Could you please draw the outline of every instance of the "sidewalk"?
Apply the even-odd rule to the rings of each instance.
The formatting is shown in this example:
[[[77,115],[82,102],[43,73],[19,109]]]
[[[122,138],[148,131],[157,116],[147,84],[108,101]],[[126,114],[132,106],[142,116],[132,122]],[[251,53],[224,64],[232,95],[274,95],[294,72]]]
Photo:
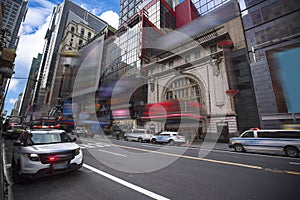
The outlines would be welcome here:
[[[7,181],[6,172],[7,169],[5,165],[6,161],[4,160],[5,158],[5,145],[2,137],[2,133],[0,133],[1,134],[0,137],[0,200],[4,200],[8,199],[8,185],[9,185]]]

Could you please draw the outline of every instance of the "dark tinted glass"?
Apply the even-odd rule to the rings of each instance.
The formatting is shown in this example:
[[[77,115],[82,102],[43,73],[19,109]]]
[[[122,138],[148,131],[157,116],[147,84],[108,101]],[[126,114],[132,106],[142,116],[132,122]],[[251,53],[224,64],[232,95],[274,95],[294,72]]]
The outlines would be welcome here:
[[[300,140],[300,131],[277,131],[275,132],[258,132],[257,134],[259,138],[299,138]]]
[[[246,132],[242,137],[244,138],[245,137],[252,137],[253,139],[254,135],[253,131],[248,131],[250,132]]]

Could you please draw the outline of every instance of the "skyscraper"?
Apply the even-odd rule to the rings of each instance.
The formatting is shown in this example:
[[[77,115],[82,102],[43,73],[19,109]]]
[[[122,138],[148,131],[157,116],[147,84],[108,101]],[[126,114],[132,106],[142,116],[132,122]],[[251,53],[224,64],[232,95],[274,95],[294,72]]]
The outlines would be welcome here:
[[[0,94],[1,99],[0,106],[0,112],[4,106],[4,99],[6,95],[8,88],[9,82],[8,78],[10,78],[14,72],[14,61],[16,56],[15,52],[18,44],[18,38],[20,26],[26,15],[27,9],[27,1],[23,0],[0,0],[1,5],[0,34],[0,46],[1,50],[0,63],[1,72],[0,73],[0,89],[1,87]]]
[[[299,90],[296,85],[299,85],[297,74],[298,74],[299,63],[300,41],[300,23],[299,19],[300,15],[300,1],[296,0],[279,0],[275,1],[255,0],[245,0],[245,6],[242,10],[245,34],[247,41],[251,68],[258,110],[260,118],[261,128],[279,128],[284,124],[290,124],[299,123],[300,116],[299,99],[300,101]]]
[[[45,101],[47,103],[49,98],[50,92],[50,87],[53,80],[54,73],[57,59],[59,52],[59,46],[61,42],[65,32],[66,28],[70,21],[74,21],[77,22],[81,21],[85,23],[95,30],[96,34],[108,24],[102,20],[88,11],[69,0],[65,0],[62,4],[56,6],[53,10],[50,25],[46,34],[45,39],[44,51],[39,74],[39,81],[36,90],[34,101],[35,105],[43,105]]]
[[[138,7],[144,0],[121,0],[120,3],[120,11],[119,26],[121,26],[129,19],[135,14],[138,12]]]
[[[18,96],[18,98],[14,105],[14,107],[11,112],[11,116],[17,116],[19,115],[19,111],[21,107],[22,97],[23,97],[23,93],[20,93]]]
[[[167,8],[173,10],[173,7],[179,3],[179,1],[165,0],[121,0],[120,5],[120,10],[119,27],[123,26],[134,17],[135,14],[139,12],[144,8],[149,12],[149,20],[153,23],[158,27],[160,28],[161,27],[157,23],[161,18],[163,22],[164,21],[163,17],[169,17],[161,14],[165,14],[166,10],[165,6],[170,8]],[[171,23],[175,23],[175,20],[174,22]],[[164,27],[167,28],[169,27]]]
[[[19,116],[21,116],[25,117],[30,113],[32,112],[32,108],[31,103],[32,105],[34,91],[31,89],[35,88],[35,86],[37,83],[37,77],[41,61],[42,57],[42,54],[39,53],[37,57],[32,59],[31,67],[28,78],[24,93],[22,103],[20,110]]]
[[[6,47],[11,48],[16,48],[18,44],[18,36],[21,23],[24,21],[27,11],[27,7],[28,1],[26,0],[2,0],[0,1],[4,6],[3,27],[6,31],[7,32],[6,43]]]
[[[201,15],[204,15],[210,12],[216,8],[220,6],[229,1],[230,0],[192,0],[192,1],[194,4],[196,8]]]

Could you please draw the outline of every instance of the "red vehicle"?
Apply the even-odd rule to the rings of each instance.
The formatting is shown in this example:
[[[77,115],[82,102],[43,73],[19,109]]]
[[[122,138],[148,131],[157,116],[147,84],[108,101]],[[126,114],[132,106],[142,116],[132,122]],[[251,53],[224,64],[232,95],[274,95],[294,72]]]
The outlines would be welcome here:
[[[74,128],[74,119],[71,117],[66,116],[62,116],[58,118],[57,123],[60,127],[62,129],[66,131],[67,132],[72,132],[72,131]]]

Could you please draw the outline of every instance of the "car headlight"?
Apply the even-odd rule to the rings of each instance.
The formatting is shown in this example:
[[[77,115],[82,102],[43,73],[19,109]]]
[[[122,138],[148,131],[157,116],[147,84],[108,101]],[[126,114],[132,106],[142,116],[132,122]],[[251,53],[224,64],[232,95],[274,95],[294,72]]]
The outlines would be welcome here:
[[[76,149],[75,152],[75,156],[79,155],[80,153],[80,147]]]
[[[32,161],[40,161],[38,154],[33,153],[29,154],[31,153],[25,155]]]

